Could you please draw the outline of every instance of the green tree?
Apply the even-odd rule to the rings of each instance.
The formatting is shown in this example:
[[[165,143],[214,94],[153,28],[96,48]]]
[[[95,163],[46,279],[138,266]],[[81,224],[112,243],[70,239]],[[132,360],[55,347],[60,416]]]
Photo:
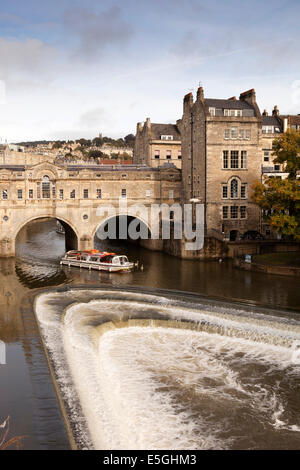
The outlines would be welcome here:
[[[262,209],[264,219],[271,225],[272,229],[283,235],[293,238],[300,241],[300,181],[293,179],[270,178],[263,183],[258,182],[253,185],[254,192],[252,198],[255,203]]]
[[[91,146],[91,141],[90,139],[86,139],[83,138],[76,140],[76,144],[77,143],[82,147],[87,147]]]
[[[253,186],[253,191],[252,200],[262,209],[264,218],[276,232],[300,241],[300,181],[297,177],[297,173],[300,169],[300,132],[290,129],[279,137],[273,141],[273,156],[275,156],[274,162],[282,164],[284,171],[289,173],[288,179],[274,178],[268,178],[264,183],[256,182]]]
[[[300,171],[300,131],[296,131],[292,129],[288,129],[283,135],[273,141],[273,154],[276,158],[273,162],[283,164],[285,171],[289,173],[289,178],[292,179],[297,177],[297,171]]]
[[[87,158],[92,159],[96,159],[101,158],[103,157],[103,153],[99,150],[90,150],[87,155]]]
[[[128,146],[129,146],[133,147],[135,142],[135,136],[132,134],[128,134],[128,135],[124,137],[125,144]]]
[[[93,145],[95,145],[97,147],[101,147],[103,144],[103,138],[101,137],[95,137],[92,141]]]

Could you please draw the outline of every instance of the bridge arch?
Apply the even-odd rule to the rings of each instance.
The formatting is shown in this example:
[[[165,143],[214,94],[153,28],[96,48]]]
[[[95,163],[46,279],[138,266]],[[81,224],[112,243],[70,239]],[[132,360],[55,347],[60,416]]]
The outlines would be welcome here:
[[[41,219],[50,219],[59,221],[65,229],[65,236],[66,250],[73,249],[79,249],[79,237],[78,232],[73,224],[68,220],[64,218],[59,216],[55,216],[47,214],[40,214],[31,217],[19,224],[16,229],[14,235],[13,239],[14,247],[14,253],[16,248],[17,238],[22,229],[32,222]]]
[[[109,223],[114,219],[116,219],[116,221],[120,222],[120,218],[125,218],[126,216],[128,221],[127,224],[127,228],[132,220],[135,220],[145,228],[147,232],[147,239],[151,239],[151,229],[149,223],[141,217],[134,215],[128,214],[118,213],[114,215],[109,215],[100,221],[94,229],[92,236],[93,241],[97,235],[98,230],[102,227],[106,226]]]
[[[116,224],[123,217],[127,217],[127,229],[132,221],[136,220],[136,226],[141,223],[142,230],[142,234],[147,234],[146,238],[141,237],[139,238],[132,238],[128,236],[122,240],[127,241],[136,241],[142,246],[150,250],[157,251],[162,251],[163,248],[162,241],[163,240],[151,238],[155,232],[156,228],[153,228],[147,219],[147,217],[143,217],[143,215],[134,211],[129,210],[124,212],[122,211],[116,210],[116,212],[112,214],[105,215],[103,219],[98,222],[91,234],[91,240],[93,240],[93,243],[100,240],[97,236],[97,232],[101,227],[105,227],[112,219],[116,219]],[[116,240],[121,240],[118,233],[118,225],[117,230],[116,237],[113,238],[107,237],[107,239]],[[141,228],[137,228],[137,232],[141,232]]]

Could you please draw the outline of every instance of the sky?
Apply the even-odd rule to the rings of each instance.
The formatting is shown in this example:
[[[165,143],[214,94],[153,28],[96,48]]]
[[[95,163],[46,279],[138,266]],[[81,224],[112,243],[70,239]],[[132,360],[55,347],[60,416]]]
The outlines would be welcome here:
[[[117,138],[135,132],[137,123],[150,117],[152,122],[169,123],[181,118],[183,96],[203,85],[206,98],[227,98],[255,87],[258,105],[270,112],[276,103],[282,114],[300,114],[300,0],[209,0],[83,0],[0,0],[0,140],[11,142],[37,140],[92,138],[100,134]]]

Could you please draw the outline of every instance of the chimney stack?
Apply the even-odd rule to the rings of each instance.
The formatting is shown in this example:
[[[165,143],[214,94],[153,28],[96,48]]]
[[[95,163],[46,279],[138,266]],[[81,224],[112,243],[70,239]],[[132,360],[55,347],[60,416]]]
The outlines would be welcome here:
[[[264,116],[268,116],[268,113],[266,109],[265,108],[262,114]]]
[[[197,101],[199,98],[202,102],[204,99],[204,90],[202,86],[200,86],[197,91]]]
[[[279,116],[279,111],[277,105],[275,105],[273,110],[272,113],[273,116]]]
[[[193,105],[193,94],[191,93],[189,93],[184,96],[183,104],[184,110],[187,108],[191,108]]]
[[[249,90],[244,92],[240,94],[240,100],[250,102],[248,103],[252,104],[256,103],[256,96],[254,88]]]

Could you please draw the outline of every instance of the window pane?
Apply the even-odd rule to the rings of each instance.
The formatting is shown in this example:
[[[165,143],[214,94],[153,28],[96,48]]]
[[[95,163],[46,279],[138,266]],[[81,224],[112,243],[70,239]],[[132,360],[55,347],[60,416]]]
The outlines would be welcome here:
[[[50,178],[48,176],[44,176],[42,182],[42,198],[46,198],[46,199],[50,198]]]
[[[247,167],[247,151],[241,151],[241,167],[242,169],[246,169]]]
[[[228,167],[228,151],[223,151],[223,168],[227,169]]]
[[[231,151],[231,168],[233,169],[237,169],[239,166],[239,152],[237,151]]]
[[[238,218],[238,207],[236,206],[231,206],[230,209],[230,214],[232,219],[234,219]]]
[[[238,196],[238,181],[235,179],[234,178],[231,182],[230,189],[230,194],[231,198],[237,198]]]
[[[241,218],[246,218],[246,206],[241,206],[240,209],[240,214]]]
[[[233,139],[237,139],[238,137],[238,131],[236,127],[233,127],[231,130],[231,138]]]
[[[228,206],[223,206],[223,219],[227,219],[228,217]]]

